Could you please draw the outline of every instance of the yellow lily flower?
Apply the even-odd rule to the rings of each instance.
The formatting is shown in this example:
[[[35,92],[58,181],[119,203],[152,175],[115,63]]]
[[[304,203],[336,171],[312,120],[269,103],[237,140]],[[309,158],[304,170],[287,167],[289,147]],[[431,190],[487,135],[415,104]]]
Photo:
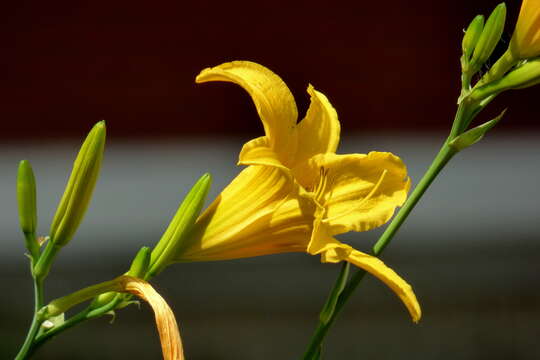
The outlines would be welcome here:
[[[518,19],[513,36],[512,36],[509,48],[515,58],[520,59],[532,58],[540,55],[540,0],[523,0]]]
[[[197,77],[196,82],[227,81],[240,85],[251,95],[263,124],[266,135],[247,142],[241,151],[239,164],[248,165],[222,192],[196,222],[191,235],[183,242],[174,258],[175,262],[222,260],[289,252],[306,252],[313,255],[320,254],[322,262],[347,261],[369,272],[387,284],[403,301],[415,322],[419,320],[421,311],[411,286],[377,258],[361,252],[337,240],[334,235],[352,231],[365,231],[380,226],[389,220],[397,207],[403,204],[410,185],[405,166],[400,159],[390,153],[376,152],[342,155],[335,154],[339,142],[340,126],[336,112],[326,97],[309,85],[308,92],[311,97],[311,104],[305,118],[297,124],[297,110],[293,96],[283,81],[268,69],[252,62],[238,61],[203,70]]]

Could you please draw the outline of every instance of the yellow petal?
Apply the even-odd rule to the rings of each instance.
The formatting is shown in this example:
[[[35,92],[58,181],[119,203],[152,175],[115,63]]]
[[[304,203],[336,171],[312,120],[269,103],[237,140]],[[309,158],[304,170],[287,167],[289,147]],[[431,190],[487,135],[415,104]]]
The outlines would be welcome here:
[[[127,276],[123,276],[123,292],[127,292],[135,295],[148,302],[154,312],[156,324],[159,332],[164,360],[184,360],[183,349],[178,328],[174,314],[164,299],[154,290],[150,284],[143,280]]]
[[[293,170],[295,178],[306,188],[316,192],[321,190],[316,189],[320,177],[325,175],[325,186],[318,200],[327,210],[323,221],[329,225],[333,235],[350,231],[366,231],[384,225],[392,216],[397,206],[401,206],[406,199],[410,184],[405,165],[398,157],[390,153],[378,152],[371,152],[367,155],[361,154],[337,155],[333,154],[324,154],[318,155],[305,162]]]
[[[311,98],[311,103],[305,118],[297,125],[298,133],[298,148],[294,164],[298,164],[310,158],[315,155],[323,153],[335,153],[339,144],[340,134],[340,124],[338,120],[337,113],[325,95],[315,90],[310,84],[307,90]]]
[[[275,151],[270,147],[268,139],[265,135],[261,137],[257,138],[245,143],[240,153],[238,165],[261,165],[277,167],[289,173],[289,169],[281,163]]]
[[[537,0],[523,0],[515,30],[510,43],[510,49],[521,59],[535,57],[540,54],[540,2]]]
[[[330,247],[322,254],[322,262],[330,262],[335,263],[344,260],[368,272],[383,282],[399,297],[410,313],[412,320],[416,323],[421,317],[421,311],[420,306],[414,293],[411,286],[394,271],[388,267],[379,259],[375,257],[356,250],[344,244],[340,244],[340,246]]]
[[[308,202],[298,195],[298,186],[280,169],[264,166],[248,166],[223,191],[195,223],[192,234],[184,243],[174,260],[178,262],[222,260],[298,251],[304,251],[310,238],[313,219],[313,210]]]
[[[294,99],[289,89],[279,76],[261,65],[247,61],[234,61],[211,68],[203,69],[196,79],[197,83],[212,81],[225,81],[237,84],[244,88],[251,96],[264,127],[270,146],[276,153],[282,163],[287,164],[291,162],[296,150],[296,133],[295,129],[298,115]]]
[[[411,286],[395,272],[387,266],[379,259],[375,257],[356,250],[350,246],[340,242],[329,234],[329,229],[317,219],[314,223],[314,229],[312,238],[308,248],[308,253],[314,255],[321,254],[321,262],[337,263],[341,261],[346,261],[366,271],[376,277],[387,285],[401,300],[408,310],[414,322],[418,322],[421,316],[421,310]]]

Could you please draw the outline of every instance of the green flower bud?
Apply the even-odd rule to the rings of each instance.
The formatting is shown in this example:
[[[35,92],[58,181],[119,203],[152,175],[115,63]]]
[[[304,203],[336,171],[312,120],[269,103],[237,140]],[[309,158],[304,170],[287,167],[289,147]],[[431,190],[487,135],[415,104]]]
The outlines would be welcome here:
[[[143,278],[147,271],[149,266],[150,262],[151,255],[150,248],[146,247],[142,247],[138,252],[133,261],[129,270],[126,275],[133,277],[139,278]]]
[[[150,263],[150,256],[151,258],[150,248],[146,247],[142,247],[138,252],[133,261],[128,272],[125,275],[138,278],[143,278],[147,271],[148,267]],[[114,301],[119,304],[128,296],[120,294],[116,292],[107,292],[97,296],[90,306],[90,309],[97,309],[107,305],[112,305],[111,302]]]
[[[88,207],[99,173],[103,155],[105,142],[106,133],[105,122],[101,121],[94,126],[88,135],[82,146],[76,159],[64,193],[61,199],[52,223],[50,233],[51,240],[57,247],[65,246],[70,240],[76,231]]]
[[[540,59],[537,59],[528,61],[514,69],[498,80],[488,83],[488,84],[474,89],[470,95],[471,100],[480,101],[492,95],[497,94],[503,91],[511,89],[517,89],[529,87],[538,84],[540,81]]]
[[[145,278],[147,280],[162,271],[170,262],[180,247],[184,238],[188,234],[200,213],[205,200],[211,185],[211,175],[207,173],[201,177],[186,196],[162,237],[152,252],[150,266]]]
[[[36,239],[37,216],[36,197],[36,186],[34,174],[31,165],[27,160],[22,160],[19,165],[17,179],[17,195],[20,225],[26,240],[26,246],[33,259],[36,259],[39,254],[39,245]]]
[[[506,5],[501,2],[493,11],[486,22],[481,35],[480,36],[475,47],[469,66],[469,70],[471,74],[476,73],[492,54],[501,37],[504,28],[506,15]]]
[[[464,58],[468,63],[478,42],[482,33],[484,26],[484,22],[485,20],[483,15],[477,15],[471,22],[465,32],[462,42],[462,50]]]

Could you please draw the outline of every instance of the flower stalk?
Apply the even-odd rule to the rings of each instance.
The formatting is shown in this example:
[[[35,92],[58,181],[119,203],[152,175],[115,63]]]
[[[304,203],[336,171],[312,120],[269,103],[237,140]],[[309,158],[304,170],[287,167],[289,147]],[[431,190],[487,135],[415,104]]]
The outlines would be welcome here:
[[[457,152],[456,150],[449,145],[450,140],[456,137],[456,135],[450,135],[444,143],[428,169],[403,206],[398,212],[375,244],[372,249],[372,255],[376,256],[380,256],[384,250],[389,244],[415,206],[441,171]],[[337,316],[361,282],[367,272],[361,269],[355,272],[339,294],[336,299],[331,296],[323,306],[320,318],[324,313],[324,309],[329,308],[331,302],[335,302],[334,310],[329,318],[320,319],[306,351],[303,356],[302,360],[313,360],[317,358],[324,339],[334,322]],[[466,104],[460,104],[458,108],[451,133],[456,133],[462,123],[467,120],[463,117],[468,113],[465,108]],[[338,276],[335,287],[342,282],[342,276]]]

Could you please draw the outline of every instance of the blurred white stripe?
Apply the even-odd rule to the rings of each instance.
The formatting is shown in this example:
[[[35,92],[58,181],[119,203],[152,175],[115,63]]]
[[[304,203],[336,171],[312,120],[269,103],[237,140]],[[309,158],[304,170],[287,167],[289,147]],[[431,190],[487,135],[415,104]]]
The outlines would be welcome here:
[[[140,245],[151,245],[160,235],[184,195],[200,175],[207,171],[213,175],[214,181],[209,199],[214,198],[239,170],[236,164],[237,154],[246,139],[216,138],[179,138],[160,142],[108,141],[102,173],[90,209],[74,240],[70,245],[72,256],[107,251],[122,251],[128,246],[130,253]],[[403,231],[420,246],[424,241],[437,242],[439,247],[472,244],[476,241],[513,242],[516,238],[539,239],[540,201],[539,177],[540,173],[540,136],[516,133],[508,135],[491,135],[475,146],[458,155],[434,184],[415,211]],[[38,188],[39,228],[41,234],[46,234],[78,147],[76,142],[51,143],[50,142],[0,144],[0,228],[2,232],[3,249],[0,253],[0,261],[5,262],[15,254],[24,251],[22,238],[19,233],[15,191],[15,179],[18,160],[29,159],[35,170]],[[408,166],[413,181],[417,181],[437,151],[442,134],[424,135],[396,134],[364,134],[344,138],[339,152],[391,151],[402,157]]]

